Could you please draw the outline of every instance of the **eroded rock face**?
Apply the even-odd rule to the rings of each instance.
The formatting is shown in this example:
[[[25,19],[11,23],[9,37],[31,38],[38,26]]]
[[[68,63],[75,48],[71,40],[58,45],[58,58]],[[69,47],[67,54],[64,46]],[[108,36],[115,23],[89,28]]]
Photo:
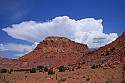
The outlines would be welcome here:
[[[43,65],[47,66],[56,67],[60,65],[62,65],[75,64],[81,57],[86,56],[84,55],[90,52],[88,46],[84,44],[77,43],[68,39],[69,38],[61,37],[55,37],[51,36],[46,38],[41,42],[40,43],[36,48],[31,52],[22,57],[21,56],[18,60],[22,62],[22,63],[19,64],[23,67],[27,66],[28,67],[33,66],[31,67],[38,65]],[[27,65],[24,64],[28,63],[27,64]]]
[[[44,40],[39,44],[35,50],[40,50],[44,53],[48,53],[52,52],[53,54],[53,52],[58,53],[62,53],[66,52],[64,53],[72,52],[76,52],[85,53],[89,51],[88,47],[86,46],[88,45],[77,43],[75,42],[63,37],[46,37],[48,38],[44,38],[46,39]]]
[[[111,67],[110,68],[116,67],[114,66],[125,64],[125,32],[123,32],[123,34],[114,41],[111,43],[102,47],[100,47],[100,48],[89,53],[88,56],[84,57],[83,61],[84,59],[84,63],[85,62],[89,65],[97,65],[103,68],[107,67],[107,68]]]
[[[10,68],[10,64],[11,66],[13,64],[13,60],[8,58],[0,57],[0,68]]]

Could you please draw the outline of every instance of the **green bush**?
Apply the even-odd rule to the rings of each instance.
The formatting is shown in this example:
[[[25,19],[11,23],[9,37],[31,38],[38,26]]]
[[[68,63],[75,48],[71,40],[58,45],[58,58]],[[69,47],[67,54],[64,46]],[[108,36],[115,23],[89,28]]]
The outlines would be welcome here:
[[[51,69],[48,70],[48,75],[51,75],[56,73]]]
[[[79,66],[78,65],[76,69],[80,69],[82,67]]]
[[[47,66],[46,68],[45,66],[44,71],[47,72],[48,70]]]
[[[87,78],[86,81],[89,81],[90,79],[91,78]]]
[[[60,81],[64,82],[65,80],[66,82],[66,78],[61,78]]]
[[[29,73],[29,71],[25,71],[25,73]]]
[[[59,68],[59,72],[65,72],[65,67],[64,66],[60,66]]]
[[[68,66],[74,66],[72,64],[68,64]]]
[[[62,79],[58,80],[58,83],[65,82],[66,80],[66,78],[60,78]]]
[[[98,65],[93,65],[91,68],[93,69],[98,68]]]
[[[10,72],[13,72],[13,69],[10,69]]]
[[[0,69],[0,73],[7,73],[7,69]]]
[[[35,68],[31,68],[33,69],[30,69],[30,73],[36,73],[36,69]]]
[[[32,69],[17,69],[12,71],[17,72],[27,71],[30,71]]]
[[[45,68],[43,66],[39,65],[38,67],[37,65],[37,70],[43,70]]]
[[[21,69],[21,71],[30,71],[30,69]]]
[[[13,71],[15,72],[23,72],[19,69],[15,70]]]

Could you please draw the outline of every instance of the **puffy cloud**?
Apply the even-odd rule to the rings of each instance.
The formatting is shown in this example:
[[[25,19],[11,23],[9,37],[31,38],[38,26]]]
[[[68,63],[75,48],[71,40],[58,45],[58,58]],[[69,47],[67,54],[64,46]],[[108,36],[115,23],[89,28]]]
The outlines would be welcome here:
[[[38,43],[36,41],[33,46],[32,44],[31,46],[29,45],[18,44],[10,43],[3,45],[4,44],[0,44],[1,45],[3,49],[0,49],[2,51],[8,50],[9,51],[19,52],[19,54],[14,54],[17,56],[21,56],[31,51],[36,47]]]
[[[9,50],[7,49],[2,45],[4,44],[0,44],[0,51],[2,51]]]
[[[20,57],[26,54],[13,54],[16,56]]]
[[[5,48],[11,51],[22,52],[28,52],[32,50],[33,48],[33,47],[29,45],[17,44],[9,43],[5,45],[4,44],[4,48]]]
[[[10,27],[9,27],[2,29],[4,31],[8,33],[8,35],[9,35],[14,38],[28,41],[34,43],[35,41],[38,42],[42,41],[45,37],[50,36],[61,36],[66,37],[77,42],[83,43],[87,44],[90,48],[94,48],[102,46],[108,43],[109,43],[114,40],[118,37],[117,33],[113,33],[107,34],[103,33],[103,30],[102,19],[96,20],[93,18],[87,18],[79,20],[71,19],[67,16],[59,16],[61,17],[57,17],[47,22],[41,22],[29,21],[23,22],[19,24],[14,24]]]

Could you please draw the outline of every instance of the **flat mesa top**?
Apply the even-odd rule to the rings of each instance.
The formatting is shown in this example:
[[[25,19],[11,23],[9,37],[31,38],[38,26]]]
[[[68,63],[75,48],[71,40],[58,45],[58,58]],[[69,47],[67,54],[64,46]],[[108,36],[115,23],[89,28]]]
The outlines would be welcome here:
[[[59,40],[64,41],[69,41],[69,39],[64,37],[51,36],[46,37],[43,41],[61,41]]]

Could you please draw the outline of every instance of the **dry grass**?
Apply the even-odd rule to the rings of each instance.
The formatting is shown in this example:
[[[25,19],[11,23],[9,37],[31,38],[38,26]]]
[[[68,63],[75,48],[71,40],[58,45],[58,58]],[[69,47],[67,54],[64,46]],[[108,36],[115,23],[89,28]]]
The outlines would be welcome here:
[[[122,69],[119,68],[109,69],[104,70],[100,68],[94,69],[88,68],[86,69],[81,69],[69,72],[70,71],[62,72],[58,72],[58,70],[54,70],[56,74],[52,75],[47,75],[49,74],[41,72],[33,73],[17,72],[12,72],[11,74],[5,73],[7,74],[1,74],[4,76],[5,76],[4,82],[5,81],[9,81],[9,83],[59,83],[59,80],[61,80],[60,83],[63,83],[61,82],[66,83],[103,83],[107,82],[105,81],[109,79],[114,83],[119,83],[121,81],[122,75]]]

